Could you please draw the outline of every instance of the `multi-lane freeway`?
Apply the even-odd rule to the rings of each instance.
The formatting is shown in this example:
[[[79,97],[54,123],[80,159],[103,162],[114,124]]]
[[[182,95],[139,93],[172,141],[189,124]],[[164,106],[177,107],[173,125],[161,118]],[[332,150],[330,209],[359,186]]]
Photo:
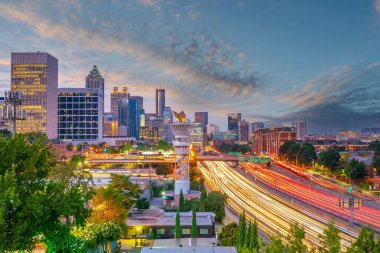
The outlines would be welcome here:
[[[241,168],[258,178],[263,183],[297,199],[308,205],[312,206],[330,214],[337,218],[346,219],[350,216],[350,211],[347,209],[339,207],[339,196],[336,195],[329,192],[314,189],[289,177],[285,176],[252,163],[241,163]],[[378,231],[380,231],[380,210],[375,209],[367,206],[363,206],[353,212],[354,222],[358,225],[364,225],[369,226]]]
[[[276,194],[263,184],[259,183],[248,176],[244,171],[235,169],[227,163],[223,162],[201,162],[198,166],[205,178],[207,183],[212,190],[218,190],[227,194],[228,198],[228,205],[237,213],[241,213],[245,211],[248,218],[253,219],[256,217],[261,230],[268,235],[278,235],[286,242],[291,224],[297,222],[304,227],[306,234],[305,243],[310,247],[314,247],[319,246],[319,240],[318,236],[322,233],[329,221],[312,212],[293,203],[279,194]],[[348,246],[357,238],[357,233],[343,227],[338,226],[342,240],[342,249]]]

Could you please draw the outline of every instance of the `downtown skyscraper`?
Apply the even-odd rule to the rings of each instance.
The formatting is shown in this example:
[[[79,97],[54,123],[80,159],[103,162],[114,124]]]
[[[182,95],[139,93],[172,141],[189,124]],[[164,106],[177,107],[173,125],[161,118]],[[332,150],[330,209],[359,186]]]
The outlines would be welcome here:
[[[156,116],[157,118],[161,118],[163,117],[163,113],[165,108],[165,89],[163,89],[159,88],[161,89],[156,89],[155,99],[156,111]]]
[[[238,122],[242,121],[241,120],[241,113],[228,113],[228,131],[235,131],[237,134],[238,130]]]
[[[11,91],[23,92],[22,108],[25,109],[27,115],[25,120],[18,120],[16,124],[16,133],[22,133],[35,132],[46,133],[49,139],[57,138],[57,131],[58,77],[58,59],[45,52],[16,52],[11,54]]]

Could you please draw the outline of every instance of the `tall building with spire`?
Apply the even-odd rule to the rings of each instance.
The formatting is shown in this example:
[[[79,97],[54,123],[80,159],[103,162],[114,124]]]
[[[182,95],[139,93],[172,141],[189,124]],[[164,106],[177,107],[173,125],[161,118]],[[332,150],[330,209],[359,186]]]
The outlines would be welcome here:
[[[47,134],[48,138],[57,138],[57,122],[58,90],[58,60],[50,54],[43,52],[18,52],[11,54],[11,91],[22,92],[23,94],[22,106],[25,110],[27,115],[26,120],[18,120],[16,126],[16,133],[38,132]]]
[[[100,90],[103,95],[103,99],[104,97],[104,79],[101,75],[97,67],[97,65],[94,65],[92,70],[91,70],[89,74],[86,78],[86,88],[96,88]]]

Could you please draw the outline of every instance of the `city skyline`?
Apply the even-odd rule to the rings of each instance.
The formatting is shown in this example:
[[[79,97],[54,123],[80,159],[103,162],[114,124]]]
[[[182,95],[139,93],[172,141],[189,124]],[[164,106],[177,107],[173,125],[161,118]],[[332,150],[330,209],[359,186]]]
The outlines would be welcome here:
[[[167,104],[177,111],[184,110],[191,119],[196,111],[209,111],[209,123],[214,123],[227,130],[227,114],[234,111],[242,112],[242,117],[250,122],[263,121],[273,126],[289,120],[308,120],[310,133],[335,133],[341,129],[357,129],[379,126],[380,108],[376,95],[379,91],[380,64],[378,60],[379,52],[380,1],[367,1],[359,4],[355,1],[320,1],[310,4],[302,2],[276,1],[196,2],[185,4],[174,2],[141,0],[133,2],[94,3],[89,6],[79,2],[55,5],[38,2],[32,6],[27,2],[5,2],[0,4],[1,47],[0,58],[0,91],[10,90],[10,52],[48,52],[59,60],[59,87],[83,87],[89,70],[96,64],[105,80],[105,111],[110,111],[110,92],[113,86],[126,84],[132,95],[144,96],[147,113],[154,112],[154,92],[156,88],[166,89]],[[232,20],[225,15],[237,17]],[[46,8],[38,8],[42,3]]]

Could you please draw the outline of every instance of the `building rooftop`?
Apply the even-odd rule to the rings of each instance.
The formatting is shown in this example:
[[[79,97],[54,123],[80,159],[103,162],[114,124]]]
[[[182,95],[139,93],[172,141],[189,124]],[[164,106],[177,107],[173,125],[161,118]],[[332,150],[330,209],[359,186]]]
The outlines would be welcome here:
[[[191,253],[237,253],[237,251],[235,247],[176,247],[174,248],[142,248],[141,253]]]
[[[175,226],[175,222],[176,212],[165,212],[162,210],[157,209],[153,209],[139,210],[135,209],[130,212],[130,216],[127,221],[128,226],[150,226],[171,227]],[[210,212],[196,212],[197,220],[197,226],[212,226],[215,222],[215,218],[214,213]],[[192,212],[180,212],[180,220],[181,226],[191,226],[192,222]]]

